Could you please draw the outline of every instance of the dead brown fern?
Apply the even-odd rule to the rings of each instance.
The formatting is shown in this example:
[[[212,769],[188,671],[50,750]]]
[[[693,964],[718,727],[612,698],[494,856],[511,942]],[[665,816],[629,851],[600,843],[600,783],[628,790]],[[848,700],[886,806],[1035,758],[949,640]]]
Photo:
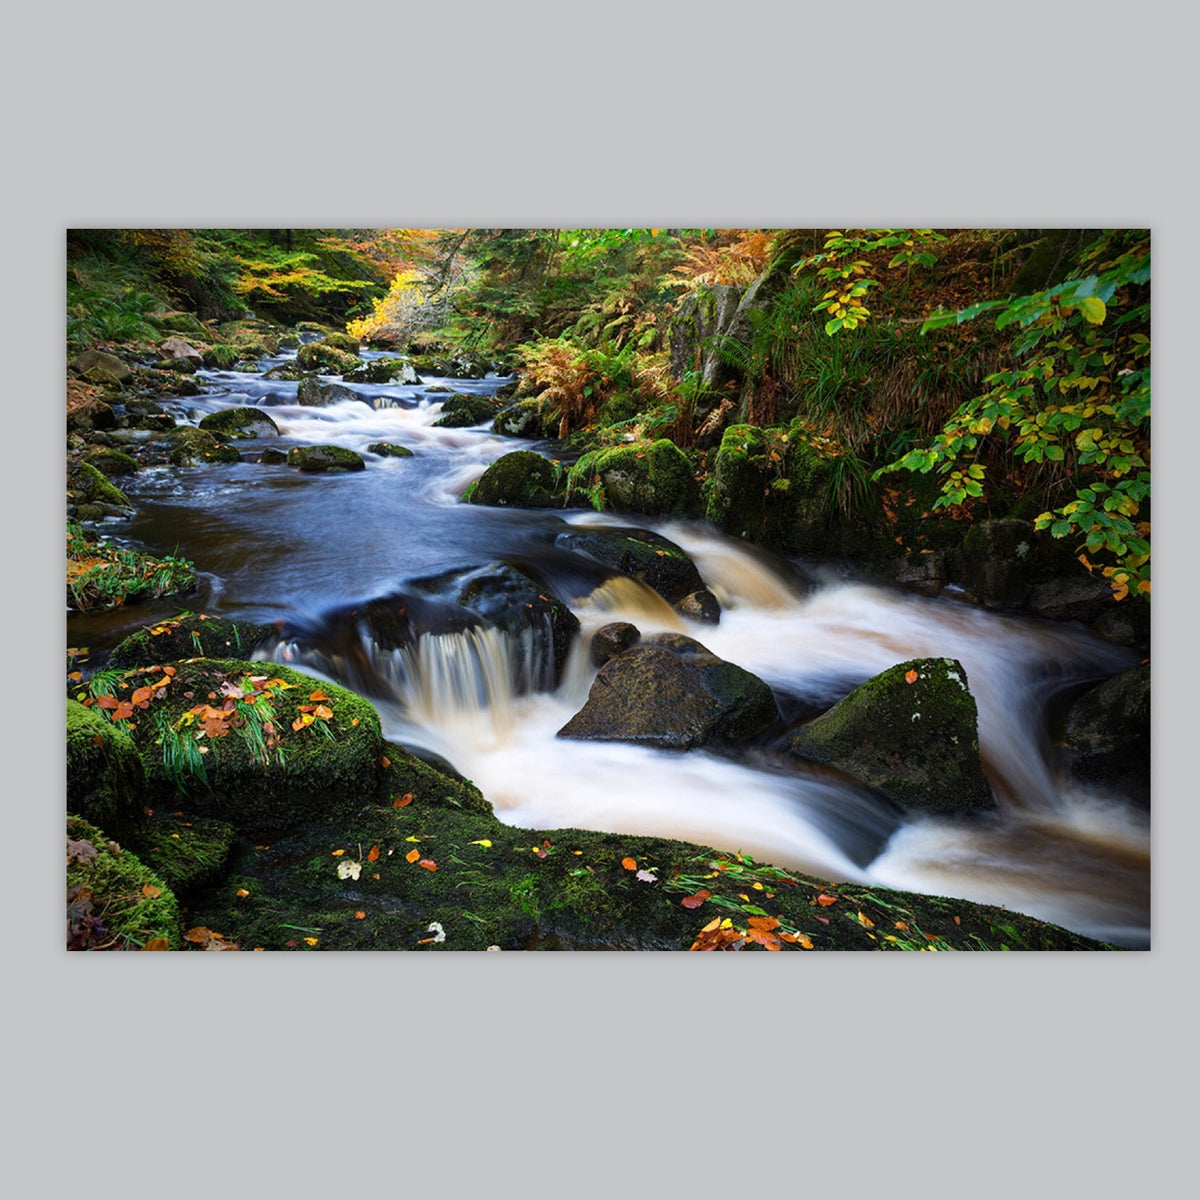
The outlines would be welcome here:
[[[686,249],[684,262],[671,272],[671,278],[683,286],[732,284],[744,286],[754,281],[767,265],[777,230],[741,229],[718,230],[712,239],[704,239]]]

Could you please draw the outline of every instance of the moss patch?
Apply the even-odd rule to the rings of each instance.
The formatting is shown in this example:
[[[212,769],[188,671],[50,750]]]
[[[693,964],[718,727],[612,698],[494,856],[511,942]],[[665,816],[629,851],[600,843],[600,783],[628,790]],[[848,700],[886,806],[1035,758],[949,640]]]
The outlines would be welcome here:
[[[587,452],[570,470],[570,492],[584,494],[597,509],[653,515],[697,515],[700,510],[700,496],[688,456],[667,438],[651,442],[638,442]]]
[[[305,473],[354,472],[365,470],[365,462],[359,454],[346,448],[334,445],[298,446],[288,452],[287,463]]]
[[[145,789],[144,769],[130,734],[104,716],[73,699],[66,699],[66,733],[67,810],[101,827],[120,836],[141,818]]]
[[[561,470],[544,457],[532,451],[522,450],[504,455],[490,465],[471,491],[469,502],[481,505],[529,508],[562,507],[564,500]]]
[[[200,420],[199,428],[211,433],[218,439],[246,439],[279,435],[279,429],[274,420],[261,409],[256,407],[243,406],[221,410],[207,415]]]
[[[123,640],[113,651],[108,661],[109,666],[124,669],[153,666],[193,657],[247,657],[277,632],[274,626],[230,620],[201,613],[185,613],[147,626]]]

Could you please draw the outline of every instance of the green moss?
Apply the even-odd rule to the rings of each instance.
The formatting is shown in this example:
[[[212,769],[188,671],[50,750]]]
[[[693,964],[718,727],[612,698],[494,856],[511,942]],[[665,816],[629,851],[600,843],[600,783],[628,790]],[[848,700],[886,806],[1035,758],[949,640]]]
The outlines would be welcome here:
[[[359,454],[346,448],[334,445],[297,446],[288,452],[287,463],[305,473],[322,473],[336,471],[365,471],[365,462]]]
[[[247,439],[268,436],[277,436],[279,432],[278,426],[272,418],[260,408],[244,406],[220,410],[204,416],[199,423],[199,428],[212,434],[219,439]]]
[[[504,455],[489,466],[470,494],[470,503],[484,505],[528,508],[533,507],[562,507],[564,499],[560,469],[544,457],[532,451],[522,450]]]
[[[196,577],[191,563],[170,555],[160,559],[134,551],[119,549],[104,541],[87,536],[78,524],[69,523],[67,530],[67,605],[82,611],[109,609],[131,601],[186,593],[196,587]]]
[[[144,770],[133,741],[128,732],[102,714],[73,699],[67,699],[67,742],[66,757],[67,810],[120,836],[141,817],[145,791]]]
[[[413,457],[413,451],[407,447],[400,445],[384,442],[371,443],[367,448],[368,452],[383,456],[403,458]]]
[[[324,374],[343,375],[362,366],[362,360],[355,354],[336,348],[327,342],[311,342],[301,346],[297,352],[296,362],[299,368],[306,371],[318,371]]]
[[[650,442],[636,442],[588,452],[579,458],[569,473],[571,493],[584,493],[596,508],[649,515],[696,515],[700,510],[700,498],[689,457],[671,441],[665,438]]]
[[[171,447],[168,457],[172,464],[186,466],[203,463],[214,464],[240,461],[240,453],[233,447],[220,442],[211,430],[181,426],[167,433],[167,441]]]
[[[434,423],[434,427],[447,428],[465,428],[480,424],[490,419],[496,414],[498,406],[491,398],[471,395],[458,394],[450,396],[444,403],[442,414]]]
[[[374,794],[378,776],[381,739],[378,715],[367,701],[342,688],[274,664],[217,659],[179,661],[165,696],[134,715],[131,732],[146,771],[147,785],[156,806],[186,807],[189,812],[230,822],[241,832],[250,835],[293,828],[334,814],[353,811]],[[196,737],[204,717],[188,718],[187,713],[198,705],[222,703],[228,685],[244,689],[246,677],[281,679],[289,688],[261,689],[260,706],[268,695],[273,711],[274,745],[256,748],[235,728],[223,736]],[[163,724],[174,728],[177,736],[208,748],[203,758],[204,778],[184,779],[186,804],[180,802],[179,778],[166,755]],[[318,702],[328,707],[332,717],[295,729],[303,704],[312,709]],[[311,701],[313,692],[326,694],[327,701]]]
[[[900,663],[867,681],[827,712],[788,736],[785,751],[799,758],[832,765],[880,790],[902,808],[965,813],[992,806],[992,793],[980,765],[976,707],[962,664],[953,658],[927,658]]]
[[[232,851],[236,836],[235,827],[225,822],[177,813],[157,813],[127,835],[126,846],[178,896],[215,881],[220,877]]]
[[[80,818],[67,816],[67,945],[70,950],[138,950],[158,939],[164,939],[171,950],[182,946],[179,902],[164,881],[142,863],[135,855],[108,840],[105,832]]]
[[[558,416],[548,405],[538,399],[525,399],[518,401],[496,414],[493,424],[493,432],[505,436],[541,440],[556,437],[559,425]]]
[[[68,491],[77,504],[88,503],[106,505],[119,509],[131,511],[134,506],[127,496],[110,482],[97,467],[88,462],[79,462],[68,470]]]
[[[113,449],[105,448],[96,448],[89,451],[85,456],[84,462],[98,470],[108,478],[136,473],[140,467],[137,460],[129,455]]]
[[[113,651],[108,660],[108,666],[125,670],[171,663],[183,658],[200,657],[224,658],[234,655],[246,657],[276,633],[274,626],[244,622],[195,613],[185,613],[178,616],[157,621],[128,636]]]

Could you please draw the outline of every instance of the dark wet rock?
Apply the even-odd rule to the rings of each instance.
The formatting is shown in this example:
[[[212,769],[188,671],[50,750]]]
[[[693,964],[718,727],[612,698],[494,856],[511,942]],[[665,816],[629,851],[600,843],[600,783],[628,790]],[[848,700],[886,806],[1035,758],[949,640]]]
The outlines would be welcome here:
[[[442,413],[434,423],[434,427],[445,428],[463,428],[475,426],[492,419],[498,410],[498,405],[492,398],[463,394],[451,395],[444,403]]]
[[[1147,662],[1126,670],[1085,693],[1070,709],[1065,719],[1063,741],[1071,750],[1070,770],[1072,777],[1082,783],[1121,793],[1147,809],[1150,805],[1151,739],[1151,665]]]
[[[262,379],[273,382],[277,381],[292,382],[314,377],[318,372],[314,370],[308,370],[299,365],[298,360],[292,359],[271,368],[262,374]],[[282,402],[294,402],[292,401],[279,401]]]
[[[165,358],[157,361],[153,365],[153,369],[158,371],[185,374],[194,373],[202,364],[202,360],[198,358]]]
[[[700,494],[693,475],[692,465],[686,454],[667,438],[651,442],[636,442],[589,452],[580,458],[571,470],[571,490],[586,494],[600,507],[614,511],[652,515],[694,515],[700,511]]]
[[[719,658],[698,642],[678,634],[661,634],[648,637],[607,661],[598,672],[584,707],[559,730],[559,737],[589,740],[626,741],[659,748],[684,750],[715,743],[744,743],[767,732],[778,720],[778,711],[771,689],[762,680],[742,668]]]
[[[590,647],[590,657],[593,664],[598,667],[603,665],[611,658],[629,648],[637,642],[642,635],[636,626],[628,622],[612,622],[597,629],[593,635]]]
[[[279,435],[279,428],[273,419],[260,408],[247,406],[218,410],[203,417],[199,422],[199,428],[212,433],[218,438],[233,439],[250,439]]]
[[[369,445],[366,451],[380,456],[404,458],[413,457],[413,451],[406,446],[383,442],[377,442]]]
[[[298,383],[297,394],[297,402],[301,405],[311,407],[325,407],[347,401],[357,401],[371,406],[371,399],[342,384],[324,384],[315,376],[301,379]]]
[[[365,469],[365,462],[360,455],[349,449],[334,445],[297,446],[288,452],[287,463],[307,473],[319,473],[335,471],[361,471]]]
[[[1092,623],[1093,630],[1106,639],[1120,645],[1141,649],[1148,652],[1151,639],[1150,601],[1139,595],[1132,595],[1111,607]]]
[[[779,747],[786,756],[829,765],[879,790],[901,808],[950,813],[970,812],[991,807],[995,802],[980,763],[976,704],[961,663],[951,658],[926,658],[899,663],[862,684],[824,714],[784,736]]]
[[[69,432],[87,433],[96,430],[106,430],[115,428],[117,424],[116,414],[111,406],[99,399],[92,399],[68,411],[67,426]]]
[[[287,455],[284,451],[274,448],[267,448],[263,450],[260,458],[260,462],[270,465],[277,465],[286,464],[287,460]]]
[[[526,508],[563,507],[562,470],[541,455],[526,450],[513,452],[503,456],[491,464],[469,493],[469,503],[482,505]]]
[[[684,615],[711,623],[719,622],[720,609],[715,597],[706,587],[694,563],[682,548],[659,534],[639,529],[580,527],[560,533],[555,538],[556,546],[584,555],[596,562],[612,568],[615,573],[635,579],[657,593]]]
[[[70,364],[72,370],[88,382],[98,384],[120,385],[133,379],[133,370],[117,356],[107,352],[96,350],[88,350],[77,356]]]

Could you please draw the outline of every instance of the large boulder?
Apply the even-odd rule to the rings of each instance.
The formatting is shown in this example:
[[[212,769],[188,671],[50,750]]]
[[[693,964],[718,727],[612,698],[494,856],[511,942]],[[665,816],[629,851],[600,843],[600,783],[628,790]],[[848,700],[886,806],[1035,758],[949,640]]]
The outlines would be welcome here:
[[[557,534],[555,545],[583,555],[649,587],[678,609],[685,604],[689,607],[686,615],[712,623],[719,621],[719,605],[706,587],[694,563],[682,548],[661,535],[642,529],[611,529],[581,527]]]
[[[119,385],[133,379],[133,370],[115,355],[100,350],[87,350],[75,358],[70,365],[74,372],[90,383],[97,384]]]
[[[365,470],[365,462],[361,456],[354,451],[335,445],[313,445],[296,447],[288,452],[287,463],[305,473],[320,473],[346,471],[353,472]]]
[[[696,515],[700,509],[700,498],[691,463],[686,454],[667,438],[651,442],[635,442],[589,452],[580,458],[570,471],[571,492],[587,495],[595,507],[620,512],[654,515]]]
[[[224,658],[232,656],[247,657],[276,634],[275,626],[221,618],[201,613],[187,613],[181,616],[165,618],[145,626],[127,637],[114,648],[108,660],[107,666],[124,669],[155,666],[186,658],[201,656]]]
[[[102,515],[126,516],[135,509],[127,496],[111,483],[105,475],[92,464],[80,461],[68,468],[67,481],[68,501],[77,507],[93,506],[101,510]]]
[[[1070,771],[1073,778],[1083,783],[1120,792],[1147,809],[1150,805],[1151,739],[1151,681],[1150,662],[1145,662],[1122,672],[1087,692],[1070,709],[1064,722],[1063,741],[1071,751]]]
[[[563,507],[564,499],[560,468],[542,456],[532,451],[523,450],[509,453],[493,462],[465,496],[469,503],[482,505],[526,508]]]
[[[151,806],[184,807],[191,813],[230,822],[245,836],[258,837],[296,829],[308,823],[354,813],[374,790],[380,765],[381,733],[378,715],[367,701],[343,688],[275,664],[213,658],[189,658],[147,672],[131,673],[131,681],[151,692],[126,722],[143,764]]]
[[[178,466],[240,462],[240,454],[234,447],[219,441],[211,431],[189,426],[179,426],[168,432],[166,439],[170,447],[168,458],[171,463]]]
[[[69,408],[67,416],[67,428],[69,433],[79,433],[84,434],[99,430],[112,430],[118,425],[116,415],[112,407],[102,400],[96,399],[87,399]]]
[[[120,723],[112,721],[97,706],[87,707],[76,699],[67,698],[67,811],[102,827],[112,835],[120,837],[143,816],[145,773],[132,738]]]
[[[198,424],[200,429],[210,432],[219,439],[251,439],[279,435],[279,428],[273,419],[259,408],[250,406],[242,406],[217,411],[203,417]]]
[[[163,358],[171,360],[191,360],[198,366],[203,364],[204,354],[184,339],[177,336],[172,336],[159,345],[158,349]]]
[[[666,633],[648,637],[608,659],[598,671],[585,704],[558,732],[559,737],[588,740],[625,741],[657,748],[686,750],[711,744],[745,742],[766,733],[778,720],[778,711],[772,691],[759,677],[718,657],[701,644],[680,634]]]
[[[113,448],[98,446],[85,453],[84,461],[99,470],[108,478],[117,477],[137,473],[139,466],[137,460],[131,456]]]
[[[324,407],[347,401],[355,401],[370,405],[372,401],[354,390],[341,384],[324,384],[316,377],[310,377],[299,380],[297,391],[297,401],[301,406]]]
[[[786,735],[778,747],[787,757],[830,765],[879,790],[901,808],[950,813],[970,812],[990,807],[995,802],[980,762],[976,707],[962,664],[951,658],[928,658],[903,662],[866,681],[822,715]]]

